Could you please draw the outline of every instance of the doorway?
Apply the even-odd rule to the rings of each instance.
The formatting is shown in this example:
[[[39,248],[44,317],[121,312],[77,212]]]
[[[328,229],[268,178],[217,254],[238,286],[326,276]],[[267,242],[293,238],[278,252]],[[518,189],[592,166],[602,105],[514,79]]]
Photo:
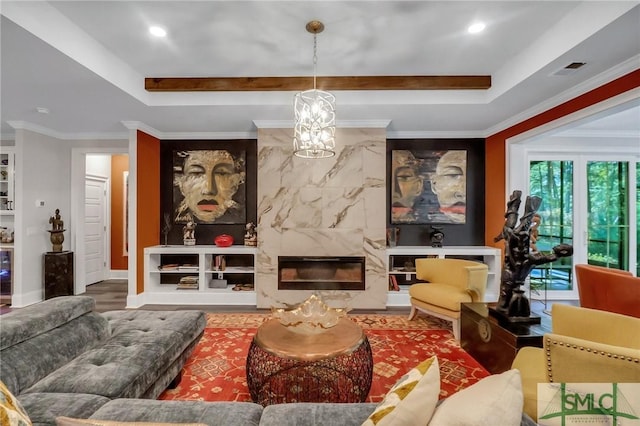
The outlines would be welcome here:
[[[578,290],[574,280],[574,265],[587,263],[625,270],[638,274],[638,259],[640,192],[638,185],[640,177],[640,153],[637,148],[640,136],[636,134],[622,135],[615,128],[608,132],[601,131],[589,133],[573,122],[570,129],[566,124],[551,131],[539,132],[537,136],[530,136],[509,146],[508,172],[511,190],[521,188],[526,195],[536,195],[542,197],[542,205],[538,212],[541,217],[537,247],[539,251],[548,252],[556,245],[563,243],[572,245],[575,253],[569,258],[563,258],[535,269],[530,274],[530,288],[543,291],[545,300],[578,299]],[[629,108],[638,108],[636,101],[629,104]]]
[[[107,249],[110,245],[107,231],[108,215],[107,207],[109,206],[107,195],[109,192],[109,181],[103,177],[87,175],[85,179],[85,217],[84,226],[85,282],[88,285],[101,281],[109,277],[107,262],[108,260]]]

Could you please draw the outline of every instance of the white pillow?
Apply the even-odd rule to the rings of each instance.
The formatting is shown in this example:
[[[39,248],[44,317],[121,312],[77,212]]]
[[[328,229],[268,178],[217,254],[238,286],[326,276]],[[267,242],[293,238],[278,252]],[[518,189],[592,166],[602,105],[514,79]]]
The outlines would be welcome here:
[[[402,377],[389,391],[382,402],[377,406],[375,410],[361,426],[426,426],[429,421],[437,403],[440,390],[440,377],[437,357],[433,356],[419,364]]]
[[[519,426],[521,422],[523,406],[523,396],[520,372],[515,369],[499,374],[488,376],[473,385],[454,394],[443,401],[436,409],[428,426],[481,426],[490,425],[511,426]]]

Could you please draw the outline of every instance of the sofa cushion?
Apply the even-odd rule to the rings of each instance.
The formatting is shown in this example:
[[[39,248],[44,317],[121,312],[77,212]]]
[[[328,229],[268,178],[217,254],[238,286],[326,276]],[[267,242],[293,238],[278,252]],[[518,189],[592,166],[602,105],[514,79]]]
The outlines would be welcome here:
[[[360,426],[376,408],[378,404],[372,403],[287,403],[283,404],[276,404],[265,407],[260,422],[260,426],[289,426],[312,425],[335,426]]]
[[[1,317],[0,350],[2,350],[52,330],[64,324],[93,310],[95,306],[95,301],[92,297],[80,296],[65,296],[50,299],[37,304],[13,311]]]
[[[98,409],[105,404],[110,401],[108,398],[96,395],[84,394],[54,393],[32,393],[19,395],[19,399],[32,421],[34,426],[54,426],[56,417],[63,415],[81,418],[87,418]]]
[[[440,389],[440,377],[437,357],[433,356],[412,369],[406,374],[389,390],[384,399],[362,425],[367,426],[383,425],[396,426],[405,426],[426,425],[429,420],[438,401]]]
[[[450,396],[437,407],[429,424],[435,426],[481,426],[488,425],[517,426],[522,422],[523,396],[519,370],[510,370],[503,373],[489,376],[470,386]]]
[[[67,364],[52,373],[25,391],[29,393],[35,392],[92,393],[112,398],[136,398],[144,395],[163,373],[202,333],[206,324],[205,314],[200,311],[174,311],[170,312],[154,311],[116,311],[103,314],[111,323],[112,336],[101,345],[85,352]]]
[[[214,402],[192,401],[166,401],[135,399],[116,399],[106,404],[93,414],[89,419],[111,420],[143,422],[184,423],[204,423],[211,426],[259,426],[263,409],[262,405],[246,402]]]
[[[1,350],[0,378],[14,394],[19,396],[28,389],[43,378],[67,364],[73,359],[100,344],[107,339],[109,326],[107,321],[97,313],[89,312],[73,319],[55,328],[9,347]],[[10,332],[3,321],[0,327],[0,335],[4,335]],[[28,307],[20,309],[37,313],[37,309],[31,309]]]

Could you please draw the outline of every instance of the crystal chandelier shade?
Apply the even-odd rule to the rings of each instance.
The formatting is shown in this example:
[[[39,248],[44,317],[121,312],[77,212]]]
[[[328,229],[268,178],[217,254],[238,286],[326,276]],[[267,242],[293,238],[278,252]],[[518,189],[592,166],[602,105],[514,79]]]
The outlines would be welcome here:
[[[325,158],[335,155],[335,98],[330,92],[312,89],[296,94],[294,100],[295,118],[294,141],[294,154],[303,158]]]
[[[296,94],[294,100],[295,121],[293,147],[295,155],[302,158],[314,159],[331,157],[335,155],[335,96],[328,92],[316,89],[317,44],[316,39],[317,33],[324,31],[324,25],[318,21],[311,21],[306,26],[307,31],[314,35],[313,66],[314,64],[313,88]]]

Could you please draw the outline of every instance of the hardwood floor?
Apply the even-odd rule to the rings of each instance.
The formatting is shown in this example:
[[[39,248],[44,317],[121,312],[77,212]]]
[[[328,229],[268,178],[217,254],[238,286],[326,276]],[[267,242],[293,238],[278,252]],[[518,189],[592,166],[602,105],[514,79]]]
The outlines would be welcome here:
[[[111,280],[107,280],[87,286],[85,295],[93,297],[96,301],[96,312],[102,312],[126,309],[127,288],[128,282],[124,279],[115,279]],[[152,310],[200,310],[208,312],[254,312],[269,313],[268,309],[258,309],[254,306],[184,305],[144,305],[139,309]],[[385,310],[354,310],[354,312],[363,314],[370,313],[408,315],[409,311],[409,307],[391,307]],[[543,315],[548,316],[547,310],[551,309],[551,301],[546,305],[534,299],[531,303],[532,312],[537,315]],[[578,301],[555,301],[552,303],[569,303],[579,306]],[[0,314],[8,312],[12,309],[3,305]]]

